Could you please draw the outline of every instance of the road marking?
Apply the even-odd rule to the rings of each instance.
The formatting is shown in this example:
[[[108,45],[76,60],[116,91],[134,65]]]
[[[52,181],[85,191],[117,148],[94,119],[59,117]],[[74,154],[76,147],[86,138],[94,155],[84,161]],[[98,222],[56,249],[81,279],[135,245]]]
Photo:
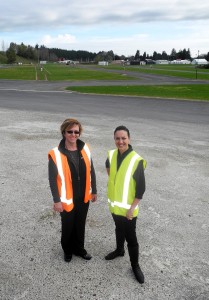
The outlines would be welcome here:
[[[27,92],[31,92],[46,93],[73,93],[73,91],[61,90],[63,91],[48,91],[32,90],[28,90],[16,89],[12,89],[0,88],[0,90],[9,91],[14,91]]]

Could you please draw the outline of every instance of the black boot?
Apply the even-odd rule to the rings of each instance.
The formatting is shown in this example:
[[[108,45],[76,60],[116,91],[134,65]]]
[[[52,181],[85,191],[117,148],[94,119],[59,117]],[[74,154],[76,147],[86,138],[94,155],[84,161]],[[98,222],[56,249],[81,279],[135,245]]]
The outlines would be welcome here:
[[[135,277],[140,284],[143,284],[144,282],[144,276],[138,263],[139,253],[139,246],[137,245],[132,247],[130,246],[128,246],[128,249],[131,263],[132,269],[134,273]]]
[[[106,260],[112,260],[116,258],[117,257],[118,257],[122,256],[120,257],[124,256],[125,252],[125,250],[124,249],[120,250],[116,249],[115,251],[111,252],[106,256],[105,257]]]
[[[116,250],[115,250],[112,252],[111,252],[106,256],[105,257],[106,260],[112,260],[118,257],[120,257],[124,256],[125,252],[124,248],[125,238],[124,234],[122,232],[122,235],[120,230],[119,232],[116,228],[115,230],[116,238]]]
[[[70,262],[72,258],[72,254],[65,254],[64,252],[64,259],[66,262]]]
[[[143,284],[144,282],[144,276],[143,272],[142,272],[140,267],[139,264],[138,265],[134,265],[133,264],[132,269],[134,273],[135,277],[140,284]]]

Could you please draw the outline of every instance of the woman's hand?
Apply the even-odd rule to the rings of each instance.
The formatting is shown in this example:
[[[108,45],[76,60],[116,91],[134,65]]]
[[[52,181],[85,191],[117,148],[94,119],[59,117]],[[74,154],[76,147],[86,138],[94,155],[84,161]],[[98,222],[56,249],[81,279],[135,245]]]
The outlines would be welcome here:
[[[59,212],[63,212],[63,210],[62,203],[60,202],[56,202],[58,203],[54,203],[54,211]]]
[[[140,199],[136,198],[135,198],[130,208],[127,212],[126,216],[128,220],[132,220],[133,219],[133,215],[135,208],[139,205]]]
[[[91,201],[94,202],[97,200],[97,194],[92,194],[92,198]]]
[[[133,209],[130,208],[127,212],[126,216],[128,220],[132,220],[133,218]]]

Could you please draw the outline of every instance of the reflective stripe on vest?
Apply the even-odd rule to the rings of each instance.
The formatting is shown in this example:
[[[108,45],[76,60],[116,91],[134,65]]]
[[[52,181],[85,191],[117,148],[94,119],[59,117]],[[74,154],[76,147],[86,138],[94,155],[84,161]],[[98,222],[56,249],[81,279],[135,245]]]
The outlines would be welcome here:
[[[109,153],[109,162],[111,165],[112,158],[115,151],[118,151],[116,150],[110,150]]]
[[[54,150],[56,161],[57,163],[58,173],[61,178],[61,182],[62,182],[61,186],[61,190],[60,197],[61,202],[68,204],[66,205],[71,205],[73,203],[72,194],[72,190],[71,193],[71,198],[69,199],[67,199],[66,186],[65,178],[64,176],[62,164],[61,154],[57,147],[56,147],[52,150]]]
[[[86,165],[86,187],[85,191],[84,202],[87,203],[92,197],[91,179],[91,153],[89,148],[87,144],[86,143],[81,151],[83,157]]]
[[[126,163],[127,164],[127,168],[124,174],[124,177],[117,174],[121,171],[119,170],[115,170],[115,178],[111,177],[112,178],[109,178],[110,182],[110,185],[108,185],[108,189],[111,189],[107,192],[110,197],[108,199],[109,206],[111,213],[114,213],[120,215],[126,216],[127,210],[129,210],[131,206],[130,199],[130,195],[132,195],[131,197],[131,201],[134,200],[135,190],[133,190],[133,181],[131,185],[130,182],[135,179],[133,179],[133,174],[138,164],[137,165],[137,160],[138,162],[144,158],[140,157],[135,151],[133,152],[132,152],[126,157],[122,163]],[[117,168],[117,155],[118,151],[116,148],[115,150],[111,150],[108,152],[109,156],[108,155],[111,168],[112,159],[114,159],[113,166],[113,168]],[[116,189],[117,179],[118,181],[117,176],[119,176],[124,179],[123,180],[119,186],[117,184],[117,190],[114,189]],[[138,207],[137,205],[134,211],[134,215],[135,217],[138,213]],[[146,162],[144,160],[144,167],[146,166]],[[133,157],[128,157],[131,153]],[[119,199],[115,199],[119,197],[122,197]],[[115,197],[112,199],[110,198]],[[129,159],[129,161],[126,160]],[[111,176],[111,172],[110,175]]]

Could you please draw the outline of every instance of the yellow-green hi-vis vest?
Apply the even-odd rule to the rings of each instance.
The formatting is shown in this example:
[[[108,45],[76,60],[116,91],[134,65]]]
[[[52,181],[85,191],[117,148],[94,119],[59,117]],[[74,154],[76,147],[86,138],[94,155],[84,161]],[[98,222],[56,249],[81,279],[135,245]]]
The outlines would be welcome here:
[[[108,201],[110,212],[115,215],[126,216],[127,212],[130,208],[135,198],[136,188],[136,183],[134,179],[133,180],[133,175],[137,167],[140,160],[144,160],[143,161],[144,170],[146,167],[146,161],[134,151],[132,151],[125,157],[117,172],[117,161],[118,149],[108,151],[108,156],[110,164],[110,170],[108,184]],[[137,217],[139,210],[139,205],[134,209],[133,217]]]

